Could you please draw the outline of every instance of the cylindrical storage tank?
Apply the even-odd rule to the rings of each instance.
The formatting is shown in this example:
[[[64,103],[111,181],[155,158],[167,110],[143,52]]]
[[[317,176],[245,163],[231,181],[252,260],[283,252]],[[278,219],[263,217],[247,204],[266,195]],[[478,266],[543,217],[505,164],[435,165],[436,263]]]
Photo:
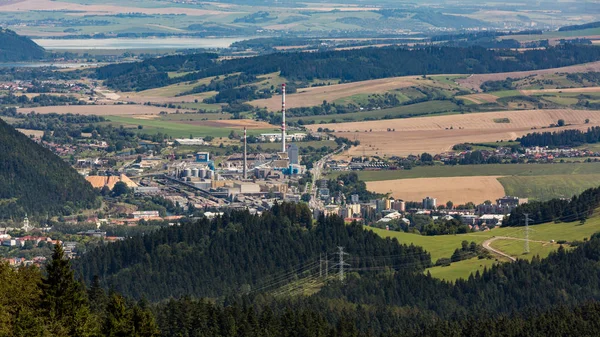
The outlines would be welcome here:
[[[206,178],[207,170],[205,169],[200,169],[199,172],[199,178]]]
[[[198,177],[199,175],[199,169],[197,168],[193,168],[192,171],[192,176],[194,177]]]
[[[208,170],[206,173],[206,179],[212,179],[213,177],[213,172],[212,170]]]
[[[191,176],[191,170],[190,168],[186,168],[183,172],[183,177],[187,177]]]

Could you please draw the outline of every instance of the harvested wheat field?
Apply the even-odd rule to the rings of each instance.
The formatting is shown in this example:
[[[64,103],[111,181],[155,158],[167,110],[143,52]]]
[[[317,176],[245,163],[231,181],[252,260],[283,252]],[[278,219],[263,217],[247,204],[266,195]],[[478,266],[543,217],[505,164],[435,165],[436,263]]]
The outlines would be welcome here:
[[[44,132],[44,131],[39,130],[25,129],[17,128],[16,130],[28,136],[31,136],[40,138],[43,136]]]
[[[155,96],[130,93],[122,93],[121,100],[125,102],[132,102],[138,104],[143,104],[149,102],[156,104],[166,104],[170,103],[174,104],[187,103],[202,102],[206,98],[216,95],[217,93],[216,91],[207,92],[198,94],[179,96],[165,96],[155,95]]]
[[[132,115],[155,115],[163,111],[170,113],[175,113],[176,109],[172,109],[159,107],[139,105],[122,105],[117,104],[113,105],[81,105],[59,106],[31,107],[33,108],[19,108],[18,113],[28,113],[32,111],[43,114],[51,113],[66,114],[68,113],[84,115],[93,115],[106,116],[111,115],[115,116]],[[185,113],[184,109],[179,112]]]
[[[465,99],[473,102],[477,104],[492,103],[496,102],[497,101],[499,97],[489,94],[469,94],[471,95],[457,96],[457,98],[461,99]]]
[[[592,72],[596,72],[600,71],[600,62],[594,62],[590,63],[565,67],[517,72],[496,73],[488,74],[475,74],[463,79],[456,79],[456,82],[462,86],[474,90],[480,90],[481,84],[487,81],[497,81],[504,80],[508,78],[521,78],[533,75],[553,74],[558,72],[563,73]]]
[[[530,95],[548,93],[599,93],[600,91],[600,87],[583,87],[581,88],[576,88],[554,89],[547,89],[525,90],[520,90],[520,92],[524,95]]]
[[[585,110],[555,109],[553,110],[530,110],[464,114],[428,117],[331,124],[323,124],[307,126],[313,130],[322,127],[334,130],[336,136],[360,140],[360,146],[351,148],[348,152],[349,155],[360,155],[364,153],[370,155],[396,155],[403,156],[427,152],[435,154],[450,151],[455,144],[468,142],[475,143],[513,140],[518,137],[532,132],[549,131],[558,131],[566,129],[579,129],[584,130],[591,126],[600,126],[600,110]],[[564,119],[566,124],[572,124],[561,128],[541,129],[560,120]],[[508,118],[511,123],[497,123],[493,120]],[[589,124],[585,124],[585,119],[589,119]]]
[[[462,204],[469,202],[480,203],[487,200],[495,200],[505,195],[504,188],[497,179],[500,176],[474,176],[472,177],[460,177],[426,178],[402,179],[381,181],[367,182],[367,188],[371,191],[384,194],[389,192],[393,197],[408,201],[419,201],[428,196],[437,199],[438,204],[444,204],[448,201],[452,201],[455,204]]]
[[[358,94],[367,94],[382,93],[397,89],[421,84],[423,81],[419,82],[419,76],[409,76],[405,77],[398,77],[339,84],[326,86],[298,89],[297,93],[286,95],[286,105],[288,108],[293,107],[304,107],[321,105],[325,101],[332,102],[338,99],[352,96]],[[267,99],[256,100],[249,103],[257,107],[265,107],[270,111],[279,111],[281,108],[281,96],[278,95]]]

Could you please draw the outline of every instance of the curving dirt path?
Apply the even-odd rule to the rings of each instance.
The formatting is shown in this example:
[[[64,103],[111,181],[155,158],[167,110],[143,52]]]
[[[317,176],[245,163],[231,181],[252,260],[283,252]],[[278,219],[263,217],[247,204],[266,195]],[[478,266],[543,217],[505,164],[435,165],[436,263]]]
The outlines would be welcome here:
[[[506,237],[494,237],[487,240],[482,243],[483,248],[489,251],[493,254],[499,255],[503,257],[505,257],[511,260],[512,261],[516,261],[516,258],[513,257],[509,255],[490,246],[490,244],[494,241],[498,239],[503,239]]]
[[[491,252],[491,253],[505,257],[511,260],[512,261],[516,261],[516,258],[513,257],[499,250],[492,247],[491,248],[491,243],[495,241],[496,240],[514,240],[525,241],[525,239],[512,237],[499,236],[497,237],[493,237],[487,240],[482,243],[483,248]],[[547,243],[547,241],[533,240],[529,240],[527,241],[532,242]]]

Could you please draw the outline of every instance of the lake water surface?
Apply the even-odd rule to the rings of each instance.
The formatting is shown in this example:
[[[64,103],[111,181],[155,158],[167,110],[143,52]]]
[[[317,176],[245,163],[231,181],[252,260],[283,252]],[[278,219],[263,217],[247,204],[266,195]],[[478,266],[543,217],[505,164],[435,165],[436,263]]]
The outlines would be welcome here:
[[[222,38],[204,38],[170,37],[168,38],[117,38],[95,39],[33,39],[36,43],[48,50],[75,49],[79,50],[86,49],[183,49],[206,48],[228,48],[232,43],[249,39],[252,37]]]

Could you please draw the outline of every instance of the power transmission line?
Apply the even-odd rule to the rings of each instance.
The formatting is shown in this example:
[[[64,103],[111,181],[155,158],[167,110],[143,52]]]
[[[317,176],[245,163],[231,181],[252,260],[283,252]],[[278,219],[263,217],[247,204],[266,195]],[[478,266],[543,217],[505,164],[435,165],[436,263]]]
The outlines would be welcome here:
[[[344,262],[344,255],[349,255],[349,254],[344,252],[344,248],[340,246],[338,248],[339,252],[337,253],[339,257],[339,261],[338,265],[339,267],[339,278],[340,282],[343,282],[344,280],[344,267],[346,266],[350,266],[350,265]]]
[[[529,254],[529,215],[528,213],[524,213],[525,217],[525,239],[524,248],[525,254]]]

